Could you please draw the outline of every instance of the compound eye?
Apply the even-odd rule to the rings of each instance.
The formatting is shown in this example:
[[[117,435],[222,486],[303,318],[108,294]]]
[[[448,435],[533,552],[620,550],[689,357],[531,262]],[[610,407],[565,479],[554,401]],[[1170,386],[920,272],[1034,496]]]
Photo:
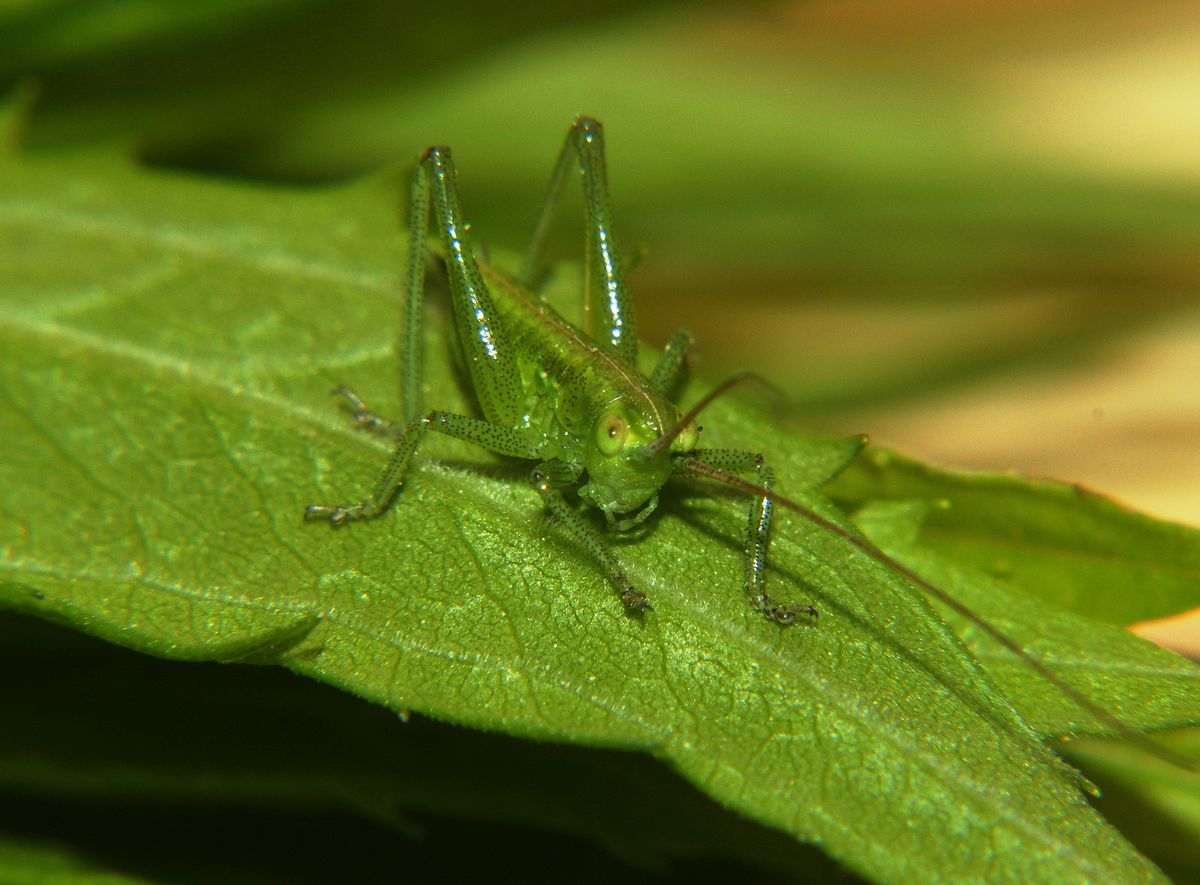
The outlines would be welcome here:
[[[609,414],[599,422],[596,434],[596,443],[601,453],[607,456],[613,456],[619,453],[624,446],[629,430],[627,422],[620,416],[615,414]]]

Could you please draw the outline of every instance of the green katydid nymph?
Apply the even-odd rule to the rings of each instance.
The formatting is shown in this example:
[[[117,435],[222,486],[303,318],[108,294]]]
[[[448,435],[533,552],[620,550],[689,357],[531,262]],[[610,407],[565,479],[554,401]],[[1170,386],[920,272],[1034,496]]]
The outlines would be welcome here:
[[[766,590],[769,534],[775,507],[789,510],[832,533],[974,623],[1101,722],[1163,755],[1166,751],[1130,729],[1071,686],[995,626],[863,537],[773,490],[774,474],[757,452],[698,447],[697,415],[710,403],[747,376],[735,376],[685,411],[669,400],[685,369],[691,335],[682,329],[671,338],[649,376],[637,369],[637,325],[612,227],[602,127],[596,120],[582,116],[571,126],[553,172],[548,195],[520,274],[515,277],[476,259],[463,218],[450,149],[432,146],[422,155],[413,174],[410,197],[408,270],[402,363],[404,415],[399,423],[383,419],[347,387],[334,391],[349,402],[359,426],[395,439],[395,448],[372,494],[355,504],[309,504],[305,516],[339,525],[380,515],[395,501],[416,449],[428,430],[448,435],[502,455],[537,461],[528,479],[550,515],[599,567],[629,612],[640,615],[652,607],[588,517],[563,494],[575,486],[580,501],[603,512],[609,530],[622,533],[643,524],[657,507],[661,488],[674,477],[706,478],[746,494],[749,504],[744,533],[744,588],[751,605],[780,626],[817,618],[810,604],[773,599]],[[422,308],[431,210],[448,276],[454,324],[466,372],[483,417],[425,410],[422,401]],[[567,321],[533,291],[545,258],[548,233],[568,179],[582,179],[586,233],[582,327]]]
[[[689,333],[676,333],[649,378],[638,370],[635,316],[611,226],[602,126],[586,116],[572,125],[556,167],[521,279],[514,279],[475,259],[463,220],[450,149],[436,146],[425,151],[414,172],[411,190],[409,273],[403,366],[405,414],[401,423],[381,419],[349,389],[339,388],[362,426],[397,438],[396,449],[371,496],[351,505],[310,505],[305,514],[337,524],[378,516],[394,499],[420,441],[428,429],[458,438],[499,454],[539,461],[529,479],[551,516],[595,559],[629,611],[643,613],[650,605],[596,529],[564,498],[563,489],[579,484],[578,498],[603,512],[610,529],[624,532],[642,523],[657,507],[660,490],[672,476],[705,476],[753,489],[746,538],[746,590],[753,605],[780,625],[817,614],[810,605],[781,603],[766,594],[766,554],[772,510],[772,473],[758,453],[697,447],[696,415],[724,386],[684,415],[667,397],[685,368]],[[431,196],[434,223],[441,238],[451,290],[452,314],[463,357],[483,418],[423,409],[419,392],[421,375],[420,320]],[[583,329],[573,326],[530,290],[543,258],[547,234],[564,187],[574,169],[582,176],[588,241]],[[759,485],[739,482],[734,473],[755,473]]]

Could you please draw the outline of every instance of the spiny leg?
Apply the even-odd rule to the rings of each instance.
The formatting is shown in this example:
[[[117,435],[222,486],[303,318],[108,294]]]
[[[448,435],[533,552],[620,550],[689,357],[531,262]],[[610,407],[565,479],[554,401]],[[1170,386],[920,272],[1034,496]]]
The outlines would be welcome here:
[[[687,354],[694,342],[693,334],[688,329],[679,329],[671,337],[664,348],[662,354],[649,379],[651,389],[667,397],[681,380],[687,365]]]
[[[791,625],[801,614],[813,618],[817,617],[817,610],[810,605],[783,603],[774,600],[766,591],[766,562],[773,505],[768,498],[757,496],[751,499],[745,538],[745,572],[744,589],[752,605],[773,621],[782,625]],[[677,461],[677,472],[682,475],[698,475],[686,467],[686,460],[693,460],[732,474],[756,472],[759,485],[770,492],[774,482],[774,473],[764,462],[761,454],[735,450],[713,449],[698,449],[687,453]]]
[[[747,563],[746,592],[754,606],[768,617],[782,625],[792,624],[800,614],[816,619],[818,612],[813,606],[806,604],[779,603],[771,598],[765,590],[766,578],[766,560],[773,503],[764,496],[751,499],[747,529]],[[762,462],[761,456],[758,456],[758,481],[763,488],[770,491],[774,483],[774,472]]]
[[[547,197],[533,235],[520,279],[528,286],[535,286],[544,261],[549,230],[555,216],[569,172],[573,169],[581,175],[583,184],[587,249],[586,255],[583,330],[601,346],[617,354],[630,365],[637,366],[637,336],[634,308],[625,286],[622,266],[612,228],[602,124],[592,118],[580,116],[569,130],[552,175]]]
[[[429,220],[430,177],[424,155],[414,170],[410,184],[408,276],[402,322],[403,348],[401,355],[402,405],[403,422],[407,424],[420,416],[423,410],[424,337],[423,312],[425,273],[427,255],[425,241]]]
[[[475,261],[468,230],[463,218],[456,182],[456,173],[449,148],[431,147],[423,155],[414,175],[414,193],[419,191],[418,180],[425,181],[432,198],[433,222],[440,236],[444,250],[451,296],[453,321],[473,390],[485,417],[497,426],[518,427],[522,410],[521,381],[514,349],[498,316],[491,294]]]
[[[545,462],[534,469],[530,476],[530,483],[541,497],[548,512],[568,533],[576,543],[583,547],[600,567],[620,597],[626,609],[634,613],[642,613],[650,607],[644,594],[633,586],[618,558],[606,545],[598,533],[565,500],[558,488],[578,480],[580,471],[560,461],[553,460]]]
[[[461,439],[498,454],[531,459],[539,456],[527,437],[522,432],[468,416],[439,411],[434,411],[407,424],[372,493],[366,498],[353,504],[335,505],[309,504],[305,510],[305,517],[311,519],[327,519],[334,525],[376,517],[384,511],[394,499],[405,476],[413,455],[428,430]]]
[[[356,422],[370,431],[397,438],[397,444],[371,496],[351,505],[311,505],[305,510],[307,518],[327,518],[335,524],[378,516],[393,500],[426,429],[461,438],[495,452],[527,458],[539,457],[526,436],[515,429],[520,408],[520,385],[515,356],[497,319],[494,305],[473,256],[459,202],[454,165],[447,147],[431,147],[423,154],[414,170],[410,195],[410,234],[403,364],[404,428],[379,416],[348,388],[340,387],[336,391],[351,404]],[[445,252],[453,306],[453,319],[474,389],[488,421],[438,411],[421,416],[422,327],[421,322],[425,268],[425,239],[431,207]]]
[[[428,416],[414,419],[407,424],[375,487],[370,496],[355,503],[338,505],[310,504],[305,507],[305,519],[326,519],[334,525],[341,525],[349,522],[376,517],[390,505],[405,475],[412,456],[424,435],[428,422]]]
[[[359,427],[372,433],[397,440],[401,438],[404,432],[397,422],[384,418],[372,409],[349,387],[343,385],[336,388],[331,392],[344,398],[352,409],[352,416]]]

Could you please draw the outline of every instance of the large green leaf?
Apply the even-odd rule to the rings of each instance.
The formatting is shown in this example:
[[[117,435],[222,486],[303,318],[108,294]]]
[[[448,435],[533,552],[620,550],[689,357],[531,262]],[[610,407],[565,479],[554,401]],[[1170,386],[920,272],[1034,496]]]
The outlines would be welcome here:
[[[743,510],[737,499],[696,485],[673,492],[642,536],[619,545],[619,553],[655,607],[644,621],[627,617],[591,562],[542,521],[523,466],[488,458],[460,444],[432,440],[394,508],[382,519],[336,531],[300,519],[306,502],[352,499],[373,481],[388,448],[355,430],[329,403],[328,388],[345,381],[385,411],[395,406],[396,189],[377,181],[333,192],[275,192],[144,173],[113,157],[51,155],[0,164],[0,337],[0,425],[7,451],[0,468],[0,602],[150,653],[181,658],[275,662],[393,708],[520,736],[646,750],[663,759],[723,804],[823,849],[869,877],[1141,881],[1157,872],[1086,804],[1069,775],[915,590],[834,534],[781,516],[772,550],[774,593],[815,603],[823,615],[816,629],[781,630],[750,610],[738,591]],[[800,438],[731,403],[705,417],[707,444],[762,448],[779,470],[781,488],[838,523],[844,517],[811,490],[845,463],[858,443]],[[452,368],[443,316],[430,310],[428,402],[468,409]]]

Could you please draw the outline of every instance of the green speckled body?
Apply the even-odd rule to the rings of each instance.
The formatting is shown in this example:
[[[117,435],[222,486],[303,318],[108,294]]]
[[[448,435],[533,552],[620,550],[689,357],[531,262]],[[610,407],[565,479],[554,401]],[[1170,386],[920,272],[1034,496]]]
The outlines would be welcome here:
[[[658,505],[660,491],[673,474],[731,477],[720,471],[755,472],[767,491],[772,477],[755,453],[697,449],[694,411],[683,417],[666,395],[681,377],[690,336],[682,330],[670,341],[651,377],[639,372],[635,313],[623,281],[622,266],[611,226],[602,127],[594,120],[583,116],[571,127],[551,180],[550,192],[520,276],[514,277],[477,260],[462,212],[450,149],[431,146],[420,159],[412,180],[404,371],[405,416],[401,425],[381,419],[349,389],[339,388],[361,426],[395,437],[396,447],[370,497],[350,505],[309,505],[305,515],[339,524],[379,516],[394,499],[423,436],[430,431],[462,439],[495,453],[538,461],[529,478],[550,514],[599,564],[629,610],[639,612],[648,608],[645,594],[633,586],[616,556],[563,492],[574,485],[582,502],[603,511],[609,530],[624,531],[642,524]],[[424,412],[421,380],[423,331],[421,317],[427,252],[426,234],[432,220],[449,283],[453,318],[463,362],[483,418],[437,410]],[[583,328],[571,324],[531,290],[545,253],[546,235],[565,182],[575,175],[583,184],[587,244],[582,297]],[[770,516],[769,498],[754,495],[747,530],[747,591],[755,606],[782,624],[812,609],[773,603],[763,589],[763,567]]]
[[[544,441],[543,458],[557,458],[580,467],[585,466],[585,441],[591,438],[597,418],[618,409],[645,429],[646,442],[660,436],[680,419],[678,407],[652,389],[646,376],[608,350],[603,349],[546,303],[503,272],[481,264],[506,341],[516,359],[521,385],[518,425],[540,435]],[[498,420],[502,410],[481,399],[480,406],[488,420]]]

